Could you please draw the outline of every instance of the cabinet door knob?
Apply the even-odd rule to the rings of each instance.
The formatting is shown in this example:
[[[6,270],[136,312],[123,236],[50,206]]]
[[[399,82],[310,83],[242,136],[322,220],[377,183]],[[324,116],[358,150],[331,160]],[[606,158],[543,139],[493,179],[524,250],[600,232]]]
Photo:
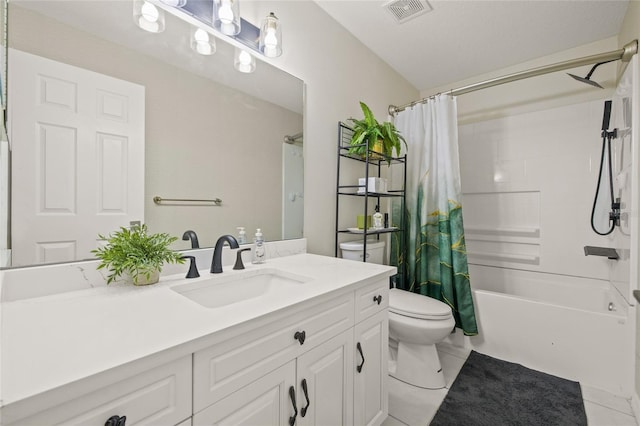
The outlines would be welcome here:
[[[294,339],[298,340],[301,346],[304,342],[306,337],[306,334],[304,330],[302,331],[297,331],[294,335]]]
[[[296,404],[296,401],[295,390],[293,386],[290,386],[289,390],[289,394],[294,411],[294,415],[289,418],[289,426],[294,426],[298,412]]]
[[[310,401],[308,395],[308,390],[307,383],[306,379],[303,379],[301,383],[303,391],[306,401],[306,406],[301,408],[300,413],[301,413],[301,417],[305,417],[305,416],[310,405]]]
[[[358,342],[357,345],[357,349],[362,359],[362,360],[361,364],[357,365],[357,372],[360,373],[361,373],[365,360],[360,342]]]
[[[115,415],[111,417],[105,422],[105,426],[125,426],[126,420],[126,416],[121,416]]]
[[[382,300],[382,296],[380,295],[376,295],[378,296],[374,296],[373,299],[374,302],[377,302],[378,305],[380,305]]]

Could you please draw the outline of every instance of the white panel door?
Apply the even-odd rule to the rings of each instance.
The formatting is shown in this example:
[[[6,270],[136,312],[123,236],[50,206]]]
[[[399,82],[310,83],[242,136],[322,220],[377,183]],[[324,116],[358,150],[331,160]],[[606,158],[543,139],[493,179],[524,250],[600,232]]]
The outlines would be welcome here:
[[[9,131],[12,150],[12,262],[13,266],[92,258],[90,251],[97,247],[97,234],[107,234],[134,221],[144,221],[144,150],[145,90],[142,86],[12,49],[10,55],[9,112]]]
[[[297,425],[327,425],[336,426],[353,424],[353,335],[352,330],[348,330],[333,338],[299,357],[297,361],[297,386],[298,414]]]
[[[354,383],[354,425],[379,426],[388,416],[388,394],[387,390],[388,376],[388,312],[384,310],[356,325],[354,331],[356,348],[355,355],[355,363],[356,367]]]

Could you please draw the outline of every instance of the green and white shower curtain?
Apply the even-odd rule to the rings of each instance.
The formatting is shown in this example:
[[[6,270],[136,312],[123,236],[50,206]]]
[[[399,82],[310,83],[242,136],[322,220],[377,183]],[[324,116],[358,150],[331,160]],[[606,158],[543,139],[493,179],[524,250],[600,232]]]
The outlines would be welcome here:
[[[416,105],[397,114],[395,118],[395,125],[407,141],[407,164],[406,205],[403,212],[398,203],[394,207],[394,223],[400,222],[398,215],[404,213],[405,241],[392,241],[392,261],[405,275],[400,284],[405,289],[443,301],[451,307],[458,327],[467,335],[477,335],[477,329],[474,307],[471,293],[462,216],[460,174],[459,168],[456,99],[448,95],[439,95],[425,103]],[[400,256],[399,244],[406,244],[405,257]]]

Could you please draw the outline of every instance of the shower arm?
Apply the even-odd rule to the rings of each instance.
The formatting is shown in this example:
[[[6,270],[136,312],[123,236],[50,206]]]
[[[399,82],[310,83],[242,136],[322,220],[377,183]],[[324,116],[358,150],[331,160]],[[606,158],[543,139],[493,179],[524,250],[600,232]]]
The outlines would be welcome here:
[[[550,73],[592,64],[601,62],[602,63],[610,62],[620,60],[623,62],[623,72],[627,64],[638,51],[638,40],[633,40],[617,50],[589,56],[552,64],[506,75],[444,92],[454,96],[456,96],[504,84]],[[416,101],[400,106],[390,105],[388,111],[390,115],[394,115],[399,112],[407,108],[426,101],[436,95],[431,95]]]

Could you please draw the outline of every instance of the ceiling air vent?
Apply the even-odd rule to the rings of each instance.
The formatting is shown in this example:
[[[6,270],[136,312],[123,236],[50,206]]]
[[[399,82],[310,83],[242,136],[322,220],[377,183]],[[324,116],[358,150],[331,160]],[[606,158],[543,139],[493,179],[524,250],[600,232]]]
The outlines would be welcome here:
[[[393,0],[383,5],[394,17],[398,23],[403,23],[409,20],[428,12],[432,10],[431,5],[425,0]]]

